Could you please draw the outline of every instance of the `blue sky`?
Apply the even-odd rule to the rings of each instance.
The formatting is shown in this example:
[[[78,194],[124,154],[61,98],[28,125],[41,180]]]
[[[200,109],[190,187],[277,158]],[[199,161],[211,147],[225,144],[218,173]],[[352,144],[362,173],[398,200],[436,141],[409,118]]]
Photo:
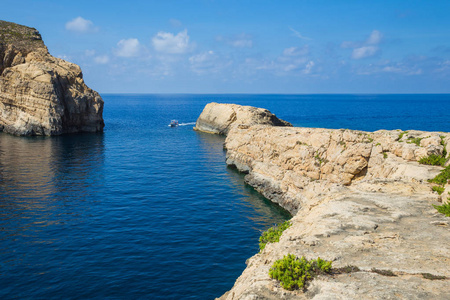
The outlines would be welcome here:
[[[450,1],[320,1],[283,0],[235,1],[194,0],[174,1],[30,1],[2,0],[0,19],[34,27],[40,31],[51,54],[81,65],[87,85],[102,93],[450,93]]]

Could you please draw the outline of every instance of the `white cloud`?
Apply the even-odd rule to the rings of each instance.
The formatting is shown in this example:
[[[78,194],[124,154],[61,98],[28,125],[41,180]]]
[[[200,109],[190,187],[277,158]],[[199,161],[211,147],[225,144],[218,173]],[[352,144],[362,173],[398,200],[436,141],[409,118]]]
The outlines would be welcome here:
[[[170,22],[171,26],[176,27],[180,27],[182,26],[182,22],[181,21],[177,19],[172,18],[169,20],[169,24]]]
[[[253,42],[250,35],[245,34],[240,34],[235,38],[230,40],[229,43],[232,46],[236,48],[252,48],[253,44]]]
[[[341,43],[341,48],[356,48],[362,46],[363,43],[350,41],[345,41]]]
[[[293,35],[301,39],[308,40],[312,40],[311,38],[303,36],[302,34],[294,29],[290,27],[288,28],[295,34]]]
[[[109,61],[109,57],[106,55],[99,55],[101,56],[96,56],[94,59],[95,63],[100,64],[107,64]]]
[[[253,41],[250,35],[244,33],[233,37],[228,37],[220,36],[220,35],[216,37],[216,41],[223,42],[233,47],[238,48],[252,48],[253,46]]]
[[[70,61],[71,60],[71,56],[66,55],[64,54],[60,54],[62,55],[57,55],[57,57],[66,61]]]
[[[298,47],[293,47],[287,48],[283,51],[283,55],[288,56],[304,56],[309,54],[309,46],[305,46],[300,48]]]
[[[76,18],[66,23],[65,26],[66,30],[67,30],[79,33],[84,33],[97,31],[97,27],[94,27],[93,22],[89,20],[87,20],[79,16],[79,17]]]
[[[117,43],[117,47],[114,52],[116,56],[123,57],[134,57],[138,55],[141,47],[139,42],[138,39],[134,38],[129,38],[131,39],[125,39],[121,40]]]
[[[233,47],[240,48],[250,48],[254,45],[253,44],[252,40],[240,39],[230,42]]]
[[[368,39],[367,38],[366,44],[372,45],[376,45],[380,43],[381,41],[383,36],[382,33],[377,30],[373,30],[371,34]]]
[[[355,59],[360,59],[373,56],[378,53],[378,47],[372,46],[362,46],[364,47],[356,48],[354,49],[352,53],[352,58]]]
[[[171,54],[181,54],[186,52],[189,48],[189,37],[186,30],[184,30],[175,35],[171,33],[165,32],[158,32],[156,36],[153,37],[152,42],[154,49],[159,52]]]
[[[383,35],[379,30],[373,30],[367,40],[363,42],[345,41],[341,43],[341,48],[353,48],[351,56],[352,59],[359,59],[371,57],[379,53],[379,49],[378,44],[382,41]]]
[[[312,61],[310,61],[306,64],[305,68],[303,72],[306,74],[310,74],[312,70],[312,69],[315,65],[316,64]]]
[[[419,65],[409,59],[407,59],[401,62],[390,61],[388,60],[377,62],[379,63],[357,66],[356,73],[360,75],[370,75],[380,73],[388,73],[392,74],[412,76],[416,75],[420,75],[424,73],[423,67],[427,67],[424,65]]]
[[[96,52],[95,50],[85,50],[85,56],[94,56]]]
[[[192,71],[199,74],[210,73],[216,73],[232,64],[231,60],[222,59],[213,51],[206,51],[208,52],[201,53],[190,57],[189,60],[191,67]]]

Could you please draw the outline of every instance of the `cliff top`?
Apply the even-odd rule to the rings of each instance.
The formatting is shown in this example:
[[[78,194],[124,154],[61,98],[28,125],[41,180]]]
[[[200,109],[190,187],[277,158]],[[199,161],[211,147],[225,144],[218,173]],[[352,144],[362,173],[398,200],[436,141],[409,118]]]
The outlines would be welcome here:
[[[29,27],[10,22],[0,20],[0,45],[6,45],[10,44],[14,45],[17,49],[21,51],[28,52],[35,50],[38,48],[45,48],[45,45],[39,32],[39,31],[34,28]]]

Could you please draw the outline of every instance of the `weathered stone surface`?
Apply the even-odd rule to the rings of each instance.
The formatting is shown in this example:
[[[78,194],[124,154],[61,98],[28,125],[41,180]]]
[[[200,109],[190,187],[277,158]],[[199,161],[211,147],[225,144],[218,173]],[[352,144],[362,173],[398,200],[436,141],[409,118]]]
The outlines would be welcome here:
[[[290,123],[277,118],[276,116],[269,111],[265,109],[248,106],[243,106],[232,104],[209,103],[205,107],[197,121],[194,129],[200,131],[217,134],[222,134],[226,135],[232,127],[239,126],[244,127],[258,124],[262,124],[274,126],[292,126]]]
[[[103,107],[103,101],[98,93],[87,87],[83,80],[81,69],[76,65],[50,55],[39,33],[36,29],[7,22],[0,20],[0,129],[6,132],[17,135],[57,135],[65,133],[84,132],[99,132],[103,130],[104,124],[102,117]]]
[[[450,299],[449,281],[450,277],[450,218],[439,213],[431,206],[443,200],[427,181],[439,173],[443,168],[418,164],[421,157],[431,154],[442,155],[450,134],[416,131],[403,132],[382,130],[374,132],[312,128],[275,127],[256,125],[252,126],[234,126],[229,130],[225,144],[227,151],[227,163],[246,173],[246,181],[265,196],[293,213],[292,226],[283,233],[279,243],[267,244],[264,250],[248,260],[247,267],[229,292],[223,295],[220,299]],[[354,273],[317,277],[311,284],[307,292],[283,290],[275,280],[270,279],[268,275],[271,265],[288,253],[313,259],[319,257],[333,261],[333,267],[358,266],[362,271]],[[398,276],[387,277],[371,272],[372,268],[391,270]],[[421,272],[449,277],[445,280],[429,280],[422,277]],[[447,184],[445,194],[450,188]]]

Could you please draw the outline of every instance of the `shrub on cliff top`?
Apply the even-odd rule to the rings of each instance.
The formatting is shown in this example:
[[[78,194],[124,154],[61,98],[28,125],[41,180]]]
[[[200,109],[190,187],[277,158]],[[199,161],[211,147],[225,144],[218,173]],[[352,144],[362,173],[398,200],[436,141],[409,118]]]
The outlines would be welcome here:
[[[291,226],[291,222],[290,221],[286,221],[282,223],[274,226],[270,228],[266,231],[262,233],[261,237],[259,239],[259,246],[261,251],[264,249],[267,243],[272,243],[279,242],[279,240],[284,230],[285,230]]]
[[[435,178],[428,180],[429,182],[436,183],[441,185],[445,185],[450,178],[450,166],[448,166],[438,174]]]
[[[433,154],[432,154],[427,157],[422,157],[419,161],[420,164],[433,165],[442,166],[446,163],[447,159],[445,157]]]
[[[308,281],[313,279],[316,276],[322,274],[330,273],[332,262],[330,261],[322,260],[320,257],[315,260],[308,261],[305,257],[298,258],[292,254],[288,254],[281,259],[276,261],[275,262],[269,272],[269,276],[274,279],[279,280],[282,287],[287,290],[301,289],[305,289]]]
[[[450,217],[450,203],[447,203],[439,206],[437,205],[433,205],[434,208],[439,212],[449,217]]]

